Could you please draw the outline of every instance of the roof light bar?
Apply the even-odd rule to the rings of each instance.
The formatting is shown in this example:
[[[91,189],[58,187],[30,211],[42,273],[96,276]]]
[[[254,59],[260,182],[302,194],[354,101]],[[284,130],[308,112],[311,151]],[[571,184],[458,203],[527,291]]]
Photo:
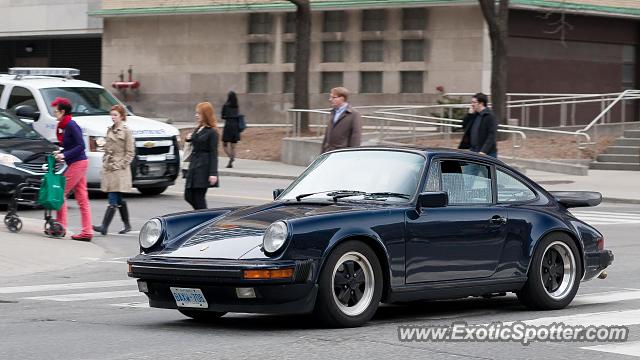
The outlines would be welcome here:
[[[75,76],[79,76],[81,72],[77,69],[71,68],[58,68],[36,67],[15,67],[9,68],[8,75],[16,75],[16,79],[26,75],[39,76],[62,76],[68,78]]]

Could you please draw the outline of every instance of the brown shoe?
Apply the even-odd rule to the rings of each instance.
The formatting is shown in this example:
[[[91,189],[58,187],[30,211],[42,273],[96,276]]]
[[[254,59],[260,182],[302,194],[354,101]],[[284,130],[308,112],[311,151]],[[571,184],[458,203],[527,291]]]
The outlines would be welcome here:
[[[92,236],[91,235],[87,235],[79,234],[77,235],[73,235],[70,237],[74,240],[81,241],[86,241],[88,242],[92,240]]]

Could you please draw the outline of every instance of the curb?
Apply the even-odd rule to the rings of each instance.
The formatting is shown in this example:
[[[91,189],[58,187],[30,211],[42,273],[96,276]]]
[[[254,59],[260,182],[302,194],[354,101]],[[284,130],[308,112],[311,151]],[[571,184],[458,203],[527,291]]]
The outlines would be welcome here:
[[[299,176],[287,175],[274,174],[262,173],[251,173],[245,172],[223,171],[218,170],[218,174],[222,176],[240,177],[259,178],[268,178],[277,179],[294,180]]]
[[[623,204],[640,204],[640,199],[631,199],[619,198],[603,197],[602,202],[612,203]]]

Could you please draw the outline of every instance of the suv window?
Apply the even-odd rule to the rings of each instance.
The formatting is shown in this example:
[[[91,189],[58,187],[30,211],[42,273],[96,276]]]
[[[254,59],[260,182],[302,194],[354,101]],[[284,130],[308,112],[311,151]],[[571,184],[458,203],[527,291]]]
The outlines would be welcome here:
[[[7,110],[13,114],[15,114],[15,110],[17,106],[24,105],[29,105],[37,108],[36,100],[31,92],[27,89],[23,87],[15,86],[11,91],[7,106]]]
[[[508,174],[498,169],[496,172],[498,202],[517,202],[528,201],[536,199],[536,194],[524,184],[522,182]]]
[[[63,97],[69,99],[73,106],[71,115],[75,116],[108,115],[112,106],[118,104],[117,100],[107,91],[102,88],[61,87],[57,88],[45,88],[40,90],[44,99],[47,104],[51,103],[57,97]],[[52,108],[48,108],[49,112],[52,114]]]
[[[461,161],[449,160],[440,161],[441,185],[442,190],[448,193],[450,205],[463,204],[490,204],[493,202],[491,178],[491,172],[489,166]]]

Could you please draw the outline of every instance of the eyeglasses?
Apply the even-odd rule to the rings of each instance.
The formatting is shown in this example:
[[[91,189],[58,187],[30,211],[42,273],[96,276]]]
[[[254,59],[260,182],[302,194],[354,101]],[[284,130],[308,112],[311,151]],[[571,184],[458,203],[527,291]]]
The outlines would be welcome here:
[[[473,104],[476,104],[480,102],[476,100],[471,100],[472,105]]]
[[[330,95],[329,99],[332,99],[341,97],[343,96],[338,96]]]

